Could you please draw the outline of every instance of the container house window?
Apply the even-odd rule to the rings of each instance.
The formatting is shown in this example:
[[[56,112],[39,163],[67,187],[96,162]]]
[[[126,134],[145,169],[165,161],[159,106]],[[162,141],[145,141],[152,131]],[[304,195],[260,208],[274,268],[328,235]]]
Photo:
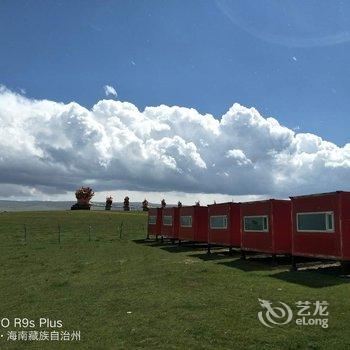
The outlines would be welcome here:
[[[268,216],[245,216],[244,219],[244,231],[259,232],[267,232],[268,230]]]
[[[314,212],[312,213],[297,213],[297,231],[302,232],[334,232],[334,212]]]
[[[163,217],[163,225],[168,226],[172,226],[172,216],[170,215],[166,215],[164,216]]]
[[[148,221],[149,224],[151,225],[155,225],[156,223],[156,216],[154,215],[150,215]]]
[[[192,227],[192,216],[181,216],[180,221],[181,227]]]
[[[210,216],[210,228],[213,229],[227,229],[227,215],[221,215],[217,216]]]

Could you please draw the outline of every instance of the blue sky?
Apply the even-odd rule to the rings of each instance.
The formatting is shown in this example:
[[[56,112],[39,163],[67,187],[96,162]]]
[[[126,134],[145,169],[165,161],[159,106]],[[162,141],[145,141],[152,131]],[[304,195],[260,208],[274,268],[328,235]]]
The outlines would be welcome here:
[[[350,108],[350,2],[309,0],[302,2],[287,0],[242,1],[216,0],[209,1],[111,0],[98,1],[0,0],[0,198],[25,199],[72,199],[75,189],[82,185],[92,186],[100,200],[111,194],[120,198],[127,192],[134,200],[150,199],[157,202],[164,196],[174,203],[180,200],[190,204],[199,199],[206,202],[277,197],[284,198],[292,195],[350,189],[350,152],[348,112]]]
[[[192,107],[203,113],[211,113],[219,117],[235,102],[256,108],[265,116],[275,116],[283,125],[305,132],[312,132],[339,145],[345,144],[349,139],[347,127],[350,102],[350,43],[348,39],[350,28],[350,4],[339,1],[308,2],[280,1],[135,1],[45,1],[1,0],[0,5],[0,83],[14,90],[22,88],[28,97],[67,102],[75,101],[89,108],[104,96],[103,85],[109,84],[115,87],[121,100],[129,101],[141,108],[163,104]]]

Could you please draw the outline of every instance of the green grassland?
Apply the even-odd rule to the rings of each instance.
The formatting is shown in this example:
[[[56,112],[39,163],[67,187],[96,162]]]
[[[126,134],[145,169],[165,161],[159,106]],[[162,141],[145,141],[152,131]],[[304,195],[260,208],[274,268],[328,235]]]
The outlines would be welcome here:
[[[281,265],[273,267],[268,259],[251,258],[246,261],[239,260],[239,254],[229,255],[218,249],[210,256],[206,255],[204,248],[191,245],[174,246],[166,242],[145,241],[147,216],[141,213],[97,212],[44,212],[0,213],[0,317],[25,317],[37,320],[41,317],[63,320],[63,330],[81,330],[81,342],[23,342],[6,340],[6,330],[1,328],[0,349],[226,349],[350,349],[350,291],[349,278],[343,276],[338,267],[291,272],[285,259],[280,260]],[[258,322],[257,314],[261,309],[257,298],[283,302],[292,305],[299,300],[306,301],[325,300],[329,302],[329,328],[325,329],[318,326],[298,326],[294,323],[269,329]],[[25,237],[24,224],[27,232]]]

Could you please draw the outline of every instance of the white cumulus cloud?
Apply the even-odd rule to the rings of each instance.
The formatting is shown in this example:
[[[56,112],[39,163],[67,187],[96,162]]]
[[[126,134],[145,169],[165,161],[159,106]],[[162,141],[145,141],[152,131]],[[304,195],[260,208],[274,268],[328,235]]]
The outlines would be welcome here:
[[[117,92],[113,86],[109,85],[105,85],[104,88],[105,95],[108,97],[108,96],[112,96],[117,97]]]
[[[167,192],[215,194],[242,196],[247,195],[284,197],[294,194],[350,189],[350,144],[340,147],[313,134],[298,133],[279,124],[276,119],[263,117],[256,109],[234,104],[222,117],[199,113],[194,109],[175,106],[146,107],[142,112],[132,103],[110,100],[99,100],[90,110],[74,102],[65,104],[47,100],[35,100],[1,87],[0,94],[0,196],[5,197],[10,193],[59,195],[73,190],[82,184],[91,184],[97,192],[124,189],[142,192]]]

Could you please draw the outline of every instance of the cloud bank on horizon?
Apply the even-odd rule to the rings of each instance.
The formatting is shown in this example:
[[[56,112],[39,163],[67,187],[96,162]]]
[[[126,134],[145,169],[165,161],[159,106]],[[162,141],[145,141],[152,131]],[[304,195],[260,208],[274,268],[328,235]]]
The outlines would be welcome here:
[[[219,119],[209,114],[202,115],[194,109],[162,105],[155,107],[146,107],[143,112],[131,103],[112,100],[100,100],[89,110],[74,102],[65,104],[47,100],[33,100],[1,86],[0,94],[0,197],[33,196],[41,193],[51,195],[66,193],[83,184],[91,185],[95,190],[126,189],[138,191],[171,191],[201,193],[216,193],[234,195],[268,195],[279,197],[297,194],[350,189],[350,143],[340,147],[315,135],[307,133],[297,133],[283,126],[275,118],[263,118],[256,109],[244,107],[236,103]]]

